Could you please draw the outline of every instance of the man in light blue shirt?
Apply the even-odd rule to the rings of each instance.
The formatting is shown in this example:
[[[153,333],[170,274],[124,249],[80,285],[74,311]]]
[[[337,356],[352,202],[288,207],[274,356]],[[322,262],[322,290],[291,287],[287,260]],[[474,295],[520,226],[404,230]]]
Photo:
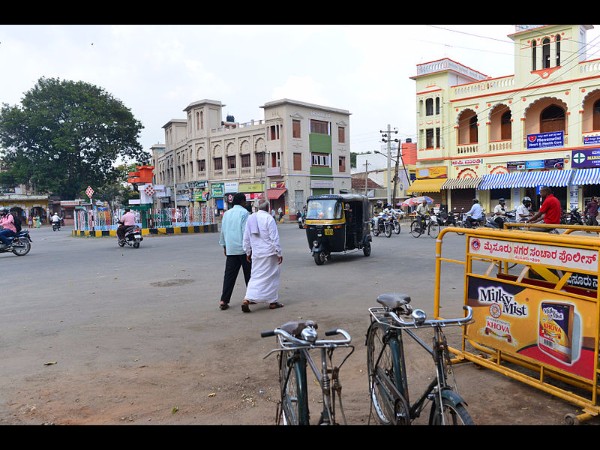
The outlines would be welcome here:
[[[222,292],[219,309],[224,310],[229,309],[229,304],[240,269],[242,267],[246,286],[247,286],[250,279],[251,271],[251,262],[247,260],[243,245],[243,236],[247,220],[249,216],[249,212],[246,208],[246,198],[244,193],[236,193],[233,198],[233,207],[225,212],[222,219],[219,243],[223,248],[226,261]]]
[[[483,217],[483,209],[479,203],[479,199],[474,199],[473,204],[470,210],[466,213],[468,222],[472,226],[477,226]]]

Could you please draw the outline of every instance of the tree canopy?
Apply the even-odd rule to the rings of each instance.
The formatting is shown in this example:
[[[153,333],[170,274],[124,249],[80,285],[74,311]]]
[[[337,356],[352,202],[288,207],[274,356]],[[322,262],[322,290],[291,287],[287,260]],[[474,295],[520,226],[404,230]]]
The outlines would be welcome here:
[[[0,111],[0,151],[8,170],[6,178],[11,177],[15,182],[30,185],[35,191],[59,196],[64,199],[72,199],[83,196],[88,185],[96,190],[123,180],[123,171],[114,165],[120,159],[127,163],[148,164],[151,155],[143,149],[138,139],[143,126],[123,104],[101,88],[88,83],[48,78],[40,78],[34,88],[24,94],[21,105],[11,106],[4,103]]]

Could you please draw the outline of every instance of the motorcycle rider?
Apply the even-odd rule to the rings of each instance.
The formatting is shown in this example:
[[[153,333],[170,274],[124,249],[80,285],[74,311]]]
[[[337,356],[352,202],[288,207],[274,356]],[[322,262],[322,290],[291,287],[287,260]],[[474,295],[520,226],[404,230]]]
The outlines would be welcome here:
[[[497,224],[498,228],[502,229],[506,218],[505,199],[503,198],[499,198],[499,204],[495,206],[493,213],[494,213],[494,222]]]
[[[16,235],[16,228],[14,224],[14,220],[12,214],[8,214],[8,210],[3,207],[0,210],[0,226],[3,230],[0,230],[0,248],[6,248],[10,242],[8,238]]]
[[[517,207],[516,212],[516,217],[519,222],[524,222],[528,220],[533,214],[530,209],[532,205],[531,198],[526,196],[523,199],[521,204]]]
[[[52,225],[57,225],[60,230],[60,225],[61,219],[59,215],[55,212],[53,216],[51,217]]]
[[[127,228],[135,225],[135,216],[133,212],[129,208],[125,208],[123,216],[122,215],[119,221],[118,220],[119,226],[117,229],[117,236],[120,242],[125,239],[125,233]]]
[[[470,210],[466,213],[467,219],[466,219],[469,223],[469,227],[477,226],[483,218],[483,209],[479,203],[479,201],[476,197],[473,201],[473,204]]]

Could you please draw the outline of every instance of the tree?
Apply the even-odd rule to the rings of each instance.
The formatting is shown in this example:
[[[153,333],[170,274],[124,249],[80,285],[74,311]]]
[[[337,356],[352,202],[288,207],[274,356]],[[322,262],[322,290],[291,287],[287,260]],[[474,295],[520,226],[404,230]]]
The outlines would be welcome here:
[[[17,183],[28,184],[36,191],[57,195],[64,199],[72,199],[84,196],[88,185],[98,188],[121,180],[122,172],[114,166],[114,162],[120,159],[146,165],[151,155],[137,142],[143,126],[122,103],[100,88],[85,82],[78,82],[42,77],[30,91],[26,92],[20,106],[10,106],[4,103],[0,111],[0,148],[3,147],[2,155],[10,174]]]

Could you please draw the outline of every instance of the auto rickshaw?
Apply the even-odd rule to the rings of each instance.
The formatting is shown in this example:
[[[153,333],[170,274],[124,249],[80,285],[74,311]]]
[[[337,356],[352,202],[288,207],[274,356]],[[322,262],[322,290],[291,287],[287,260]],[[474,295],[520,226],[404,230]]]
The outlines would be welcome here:
[[[323,265],[326,260],[330,260],[332,252],[345,252],[362,249],[365,257],[371,254],[370,214],[369,202],[367,196],[355,194],[325,194],[308,197],[305,218],[305,226],[308,244],[317,265]]]

